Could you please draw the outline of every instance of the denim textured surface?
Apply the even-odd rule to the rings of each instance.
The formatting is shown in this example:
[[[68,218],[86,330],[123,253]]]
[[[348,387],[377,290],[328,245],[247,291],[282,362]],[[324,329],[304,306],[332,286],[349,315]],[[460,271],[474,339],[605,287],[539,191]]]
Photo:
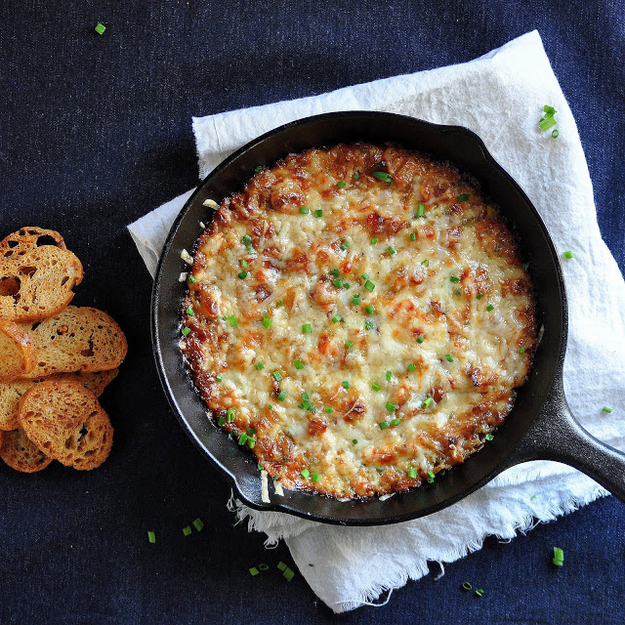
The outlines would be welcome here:
[[[224,507],[230,492],[183,433],[169,410],[153,364],[149,334],[149,303],[151,282],[124,226],[197,182],[197,168],[190,118],[200,115],[319,93],[373,79],[470,60],[529,30],[538,29],[555,72],[575,116],[593,181],[600,228],[622,270],[625,266],[625,224],[622,213],[625,172],[621,164],[625,141],[625,11],[622,1],[604,0],[595,3],[486,1],[414,2],[274,2],[263,6],[241,0],[206,2],[195,0],[126,3],[86,0],[81,3],[5,0],[0,5],[0,223],[2,235],[31,224],[58,229],[85,264],[86,276],[74,302],[108,309],[126,331],[131,349],[123,370],[102,398],[115,426],[115,445],[107,464],[90,474],[54,466],[30,477],[0,466],[0,623],[305,623],[328,622],[353,623],[617,623],[622,619],[625,591],[623,532],[625,506],[610,497],[505,544],[490,539],[480,551],[448,567],[440,581],[434,575],[395,592],[388,605],[378,610],[367,607],[337,617],[319,603],[299,576],[287,583],[274,566],[281,560],[291,563],[285,547],[266,552],[260,535],[247,533]],[[565,550],[565,567],[552,567],[549,552],[555,544]],[[181,530],[198,516],[207,526],[185,538]],[[486,591],[481,599],[459,589],[465,580]],[[252,578],[247,569],[264,561],[272,569]],[[157,544],[148,544],[146,530],[156,531]],[[108,27],[102,36],[93,31],[97,21]]]

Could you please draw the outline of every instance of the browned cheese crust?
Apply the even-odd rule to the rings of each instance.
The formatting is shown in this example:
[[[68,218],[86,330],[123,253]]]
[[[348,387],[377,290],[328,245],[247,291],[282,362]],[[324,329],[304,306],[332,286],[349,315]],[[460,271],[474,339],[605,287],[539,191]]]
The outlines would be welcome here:
[[[183,309],[181,347],[197,387],[215,421],[243,447],[250,448],[266,471],[286,488],[306,489],[343,499],[401,492],[460,462],[482,447],[486,437],[502,423],[513,405],[515,389],[525,381],[537,341],[531,280],[521,262],[515,239],[495,208],[486,202],[476,187],[452,167],[397,147],[354,144],[290,155],[274,166],[255,173],[243,190],[224,200],[197,244]]]

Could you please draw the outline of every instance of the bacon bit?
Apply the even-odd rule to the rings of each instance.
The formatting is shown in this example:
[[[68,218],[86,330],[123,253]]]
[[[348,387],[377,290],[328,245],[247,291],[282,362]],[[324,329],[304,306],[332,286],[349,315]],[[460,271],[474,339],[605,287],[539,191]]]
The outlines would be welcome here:
[[[328,426],[327,422],[323,418],[319,417],[315,417],[310,419],[307,430],[308,434],[312,436],[316,436],[325,432]]]
[[[363,227],[371,235],[385,234],[388,235],[395,235],[403,229],[409,226],[409,222],[402,219],[382,217],[379,213],[373,212],[368,215],[364,221]]]
[[[344,420],[349,423],[353,423],[360,419],[366,410],[366,406],[361,398],[357,398],[354,400],[347,401],[343,403],[343,408],[346,412],[343,416]]]
[[[257,219],[252,222],[251,229],[252,237],[258,239],[266,239],[272,237],[275,233],[275,229],[274,225],[270,222],[264,219]]]
[[[462,204],[460,203],[453,203],[449,210],[450,215],[459,215],[463,213],[464,212],[464,208]]]
[[[445,316],[445,313],[442,306],[440,302],[432,301],[430,302],[431,308],[431,310],[435,317]]]
[[[310,274],[309,267],[310,261],[309,257],[305,252],[301,251],[294,251],[293,255],[285,261],[285,271],[289,272],[298,271],[303,271]]]
[[[333,305],[335,301],[334,288],[330,282],[328,276],[322,275],[314,287],[310,294],[311,298],[321,307],[327,312],[329,308]]]
[[[318,352],[315,354],[311,354],[310,359],[316,362],[320,362],[325,359],[329,359],[332,365],[344,359],[344,350],[340,349],[336,342],[327,332],[321,332],[318,342]]]
[[[373,449],[372,451],[367,454],[363,454],[363,459],[369,464],[380,464],[387,465],[392,463],[396,461],[397,457],[395,453],[385,448],[378,447]]]
[[[438,403],[444,398],[445,392],[443,388],[439,387],[435,387],[431,389],[430,388],[429,394],[437,404]]]
[[[421,226],[420,231],[421,234],[427,238],[427,239],[432,240],[436,238],[436,231],[433,227],[429,226],[425,225],[427,226]]]
[[[529,282],[523,278],[518,279],[510,279],[501,281],[501,294],[503,298],[509,295],[520,295],[531,292],[531,286]]]
[[[448,241],[448,246],[452,248],[456,246],[460,242],[464,229],[462,225],[457,225],[446,230],[447,237]]]
[[[394,395],[394,399],[393,403],[399,406],[404,405],[408,400],[410,396],[408,387],[401,385],[397,390],[396,394]]]
[[[254,290],[256,300],[260,303],[268,299],[271,295],[271,291],[265,286],[261,284],[255,287]]]
[[[216,317],[219,311],[218,304],[211,294],[208,287],[204,282],[200,282],[197,289],[199,294],[199,311],[206,317]]]
[[[298,184],[297,186],[295,180],[282,181],[273,187],[270,197],[270,204],[273,209],[283,212],[299,209],[299,207],[304,205],[304,196]]]
[[[499,379],[499,375],[495,371],[487,372],[483,372],[479,367],[475,367],[471,369],[469,374],[472,380],[473,385],[479,388],[488,387],[493,384]]]

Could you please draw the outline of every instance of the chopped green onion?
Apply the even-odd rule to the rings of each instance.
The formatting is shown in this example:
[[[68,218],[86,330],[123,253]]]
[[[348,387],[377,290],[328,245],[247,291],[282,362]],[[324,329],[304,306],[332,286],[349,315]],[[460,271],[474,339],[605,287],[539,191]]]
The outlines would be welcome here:
[[[244,445],[247,441],[249,437],[248,436],[248,435],[244,433],[242,434],[241,434],[238,440],[238,444],[240,445]]]
[[[472,590],[473,587],[472,586],[469,581],[465,581],[462,585],[463,590],[468,591]]]
[[[543,109],[546,114],[552,116],[557,112],[555,108],[549,105],[544,105]]]
[[[308,393],[307,392],[303,392],[302,395],[303,400],[308,401],[309,401],[310,398]]]
[[[190,316],[194,316],[194,312],[192,308],[190,307],[189,306],[186,310],[186,314]]]
[[[368,305],[367,307],[366,305],[365,311],[369,314],[373,314],[375,311],[375,307],[372,305]]]
[[[490,312],[491,311],[495,308],[494,307],[493,305],[488,305],[486,309],[486,310]]]
[[[190,332],[191,331],[189,327],[184,327],[182,330],[182,332],[183,336],[187,336]]]
[[[94,27],[95,32],[101,35],[105,32],[106,28],[103,24],[99,23]]]
[[[254,170],[257,174],[258,173],[261,171],[262,171],[262,167],[263,166],[259,165],[254,168]]]
[[[373,171],[372,175],[382,181],[387,183],[391,183],[392,181],[392,177],[387,172],[377,171]]]
[[[319,209],[315,211],[315,217],[318,218],[322,217],[323,215],[323,210],[321,209]]]
[[[152,544],[156,542],[156,538],[155,533],[156,532],[150,531],[147,532],[148,536],[148,539],[149,543],[153,543]]]
[[[388,246],[387,249],[387,250],[389,253],[389,254],[393,255],[397,252],[396,251],[392,246]]]
[[[269,410],[272,410],[272,405],[268,405],[265,407]]]
[[[196,530],[199,532],[204,528],[204,523],[201,518],[196,518],[192,523]]]
[[[364,285],[364,289],[365,288],[372,293],[375,288],[375,284],[369,280],[367,280]]]
[[[478,292],[476,296],[478,300],[482,298],[483,296],[484,295],[480,292]]]
[[[380,429],[385,429],[389,427],[389,425],[387,421],[383,421],[378,424]]]
[[[468,200],[468,194],[464,193],[461,194],[457,196],[457,201],[460,202],[464,202]]]
[[[347,250],[349,246],[349,243],[346,241],[344,241],[340,246],[343,251]]]
[[[429,396],[422,402],[421,407],[424,408],[428,408],[433,402],[433,398],[430,396]]]
[[[453,362],[454,359],[453,358],[449,353],[444,355],[445,359],[449,362]]]
[[[264,367],[265,366],[264,363],[260,362],[255,364],[255,369],[258,370],[262,370]]]
[[[254,448],[256,443],[256,439],[252,437],[248,437],[247,442],[249,449],[253,449]]]
[[[389,402],[386,403],[386,408],[388,412],[392,413],[395,411],[396,407],[396,405],[389,401]]]
[[[307,479],[310,475],[310,473],[309,469],[305,468],[301,471],[301,475],[305,478]]]
[[[340,279],[336,279],[332,281],[333,286],[339,288],[343,287],[343,280]]]
[[[524,354],[526,350],[526,347],[525,346],[521,346],[519,349],[519,353]]]
[[[287,566],[284,562],[280,561],[277,566],[277,568],[281,571],[282,571],[286,570]]]
[[[416,468],[412,467],[414,468],[410,468],[408,472],[408,476],[413,479],[417,478],[418,473]]]
[[[227,320],[228,322],[231,327],[236,327],[238,322],[234,315],[232,315],[227,318]]]
[[[182,529],[184,536],[189,536],[192,532],[192,530],[190,526],[187,526]]]
[[[475,595],[479,597],[482,597],[484,593],[484,590],[480,588],[475,590]]]
[[[418,338],[416,339],[419,344],[422,344],[424,341],[425,340],[423,336],[419,335],[421,336],[416,337]]]
[[[418,207],[416,215],[417,218],[421,218],[425,217],[425,205],[423,204],[419,204]]]
[[[428,483],[432,483],[434,481],[435,475],[432,471],[428,471],[427,474],[427,479]]]
[[[317,473],[312,473],[311,475],[311,479],[316,482],[319,482],[321,478],[321,475]]]
[[[359,305],[361,302],[361,295],[359,294],[355,294],[352,298],[351,303],[355,305]]]
[[[409,371],[414,372],[416,369],[417,368],[415,364],[413,363],[409,363],[407,368],[408,368]]]
[[[345,188],[346,186],[346,182],[344,181],[340,181],[336,183],[336,186],[340,188]]]
[[[378,243],[378,239],[377,237],[373,237],[370,239],[370,243],[372,244],[376,244]]]
[[[281,391],[277,398],[280,401],[284,401],[284,400],[287,396],[287,392],[283,390],[284,391]]]
[[[553,556],[552,561],[554,565],[559,566],[563,566],[564,560],[564,553],[562,549],[554,546],[553,551]]]
[[[256,567],[252,567],[248,569],[251,576],[255,576],[259,574],[259,571]]]
[[[559,135],[559,131],[556,129],[554,129],[551,134],[552,138],[557,139]]]
[[[390,381],[392,376],[392,372],[387,370],[385,376],[387,381]]]
[[[349,381],[345,380],[341,383],[345,389],[349,389],[350,388],[350,384]]]
[[[300,370],[304,368],[304,364],[300,361],[302,360],[295,360],[294,363],[295,368]]]
[[[359,178],[359,174],[358,172],[354,172],[353,177],[352,175],[353,179],[358,180]]]
[[[375,324],[371,321],[370,320],[366,320],[365,323],[365,329],[370,330],[375,328]]]
[[[337,323],[341,321],[342,321],[342,317],[340,315],[336,315],[330,320],[334,323]]]
[[[241,241],[245,244],[250,244],[251,242],[251,238],[250,236],[246,234],[241,238]]]
[[[300,207],[299,209],[299,213],[302,214],[309,214],[310,212],[309,208],[307,207]]]
[[[353,445],[355,445],[359,442],[358,441],[357,439],[353,439],[352,442]]]
[[[456,276],[451,275],[450,280],[453,283],[457,283],[461,280]]]
[[[332,413],[333,413],[334,409],[333,408],[328,406],[324,408],[324,411],[329,414]]]
[[[390,423],[391,426],[396,426],[400,425],[401,421],[401,419],[400,418],[396,418],[390,421]]]
[[[218,426],[223,427],[226,421],[226,418],[222,416],[222,417],[219,418],[218,422]]]
[[[282,306],[283,304],[284,303],[280,300],[278,301],[277,301],[275,305],[276,307],[277,308]]]
[[[308,323],[302,325],[302,332],[305,333],[311,333],[312,331],[312,324]]]
[[[602,409],[602,411],[607,413],[611,413],[613,409],[607,406],[604,406]]]
[[[429,265],[429,259],[426,259],[421,262],[422,265],[428,267]]]
[[[556,125],[557,123],[553,114],[547,114],[539,121],[538,126],[540,130],[544,132]]]
[[[223,378],[222,377],[220,374],[218,374],[215,379],[219,382],[222,381]]]
[[[564,252],[563,255],[565,258],[570,259],[574,257],[574,253],[573,252],[569,250]]]
[[[350,348],[354,345],[353,341],[349,340],[348,339],[345,343],[345,347],[349,349]]]
[[[375,383],[374,382],[371,386],[372,390],[376,391],[377,392],[381,390],[381,386],[379,384]]]
[[[411,241],[415,241],[416,239],[416,234],[415,232],[411,232],[410,235],[410,239]]]
[[[329,271],[329,274],[334,276],[338,278],[340,274],[339,269],[336,268]]]
[[[262,572],[263,571],[269,570],[270,566],[265,563],[262,563],[258,565],[258,570],[259,568]]]
[[[295,574],[293,570],[287,567],[283,573],[283,576],[290,582],[293,578]]]
[[[188,279],[189,282],[194,284],[197,283],[197,279],[191,274],[189,274]]]
[[[272,375],[277,382],[280,382],[283,378],[283,377],[279,371],[274,371]]]
[[[262,320],[262,324],[266,329],[270,329],[272,326],[272,318],[264,316],[263,316]]]
[[[485,439],[490,442],[491,441],[494,439],[494,435],[490,433],[488,433],[487,435],[486,433]]]
[[[233,422],[235,418],[235,411],[231,408],[230,407],[227,411],[227,418],[228,422]]]
[[[248,276],[248,272],[247,271],[243,271],[239,273],[238,276],[240,279],[244,279]]]

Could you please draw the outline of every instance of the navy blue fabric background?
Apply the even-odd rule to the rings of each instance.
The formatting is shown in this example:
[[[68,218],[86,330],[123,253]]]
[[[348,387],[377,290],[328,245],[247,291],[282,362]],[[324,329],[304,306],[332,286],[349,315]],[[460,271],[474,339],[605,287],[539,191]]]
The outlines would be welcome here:
[[[537,29],[578,124],[590,170],[602,232],[621,268],[625,267],[625,223],[622,218],[625,172],[622,162],[625,140],[625,10],[620,0],[594,2],[451,0],[444,2],[329,1],[252,3],[244,0],[120,2],[113,0],[3,0],[0,4],[0,229],[2,236],[26,224],[59,229],[85,265],[86,275],[74,302],[104,308],[120,322],[129,337],[130,353],[119,377],[101,398],[115,425],[115,445],[107,464],[89,474],[55,465],[36,475],[22,475],[0,465],[0,623],[76,624],[315,623],[621,623],[625,604],[625,505],[609,497],[505,544],[489,538],[482,550],[446,568],[446,575],[436,582],[433,575],[396,591],[388,605],[335,616],[317,599],[299,574],[289,584],[274,567],[281,560],[293,565],[285,545],[267,552],[261,535],[248,533],[225,508],[230,491],[191,443],[171,413],[155,372],[149,336],[150,278],[124,226],[197,183],[197,168],[190,117],[320,93],[351,84],[470,60],[530,30]],[[207,524],[203,531],[184,538],[181,529],[198,516]],[[567,561],[561,570],[550,565],[552,546],[563,547]],[[465,580],[485,589],[482,599],[459,590]],[[248,568],[264,561],[272,569],[252,578]],[[92,30],[99,20],[108,27],[101,37]],[[156,531],[157,544],[148,544],[146,530]]]

